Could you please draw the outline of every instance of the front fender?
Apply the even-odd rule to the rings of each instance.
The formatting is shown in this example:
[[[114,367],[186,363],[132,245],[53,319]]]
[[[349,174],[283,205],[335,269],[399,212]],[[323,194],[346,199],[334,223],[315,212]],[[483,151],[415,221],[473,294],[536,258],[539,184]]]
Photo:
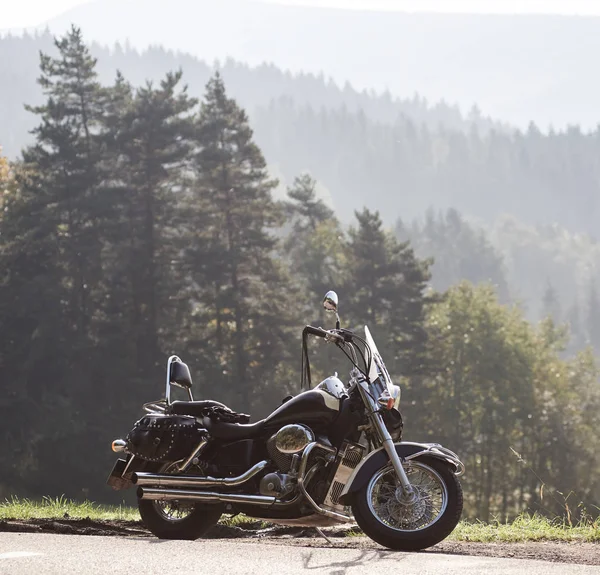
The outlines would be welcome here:
[[[350,503],[351,495],[360,489],[368,482],[375,472],[386,464],[390,460],[383,447],[371,452],[371,453],[357,466],[347,482],[339,498],[339,502],[346,506]],[[463,464],[454,453],[438,444],[405,442],[395,443],[396,451],[401,459],[404,461],[415,459],[422,456],[428,456],[437,458],[446,462],[455,469],[455,475],[460,476],[463,474],[465,469]]]

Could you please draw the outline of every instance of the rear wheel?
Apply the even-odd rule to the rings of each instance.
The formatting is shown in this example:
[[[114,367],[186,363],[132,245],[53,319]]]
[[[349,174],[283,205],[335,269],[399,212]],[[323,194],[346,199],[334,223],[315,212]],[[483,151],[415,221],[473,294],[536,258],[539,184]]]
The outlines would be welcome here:
[[[147,528],[156,536],[161,539],[184,540],[193,540],[203,537],[217,524],[222,514],[222,505],[212,505],[183,501],[159,501],[138,499],[138,507],[142,521]],[[169,473],[175,464],[167,464],[156,470],[161,473]]]
[[[392,466],[387,464],[375,472],[367,484],[356,493],[353,499],[352,508],[355,519],[366,535],[381,545],[395,550],[414,551],[431,547],[444,539],[453,531],[461,517],[463,504],[462,488],[457,478],[446,463],[436,458],[424,457],[403,464],[414,491],[410,498],[404,494]]]
[[[162,501],[138,500],[138,507],[144,525],[156,536],[161,539],[194,540],[204,536],[217,524],[222,514],[220,506],[173,501]]]

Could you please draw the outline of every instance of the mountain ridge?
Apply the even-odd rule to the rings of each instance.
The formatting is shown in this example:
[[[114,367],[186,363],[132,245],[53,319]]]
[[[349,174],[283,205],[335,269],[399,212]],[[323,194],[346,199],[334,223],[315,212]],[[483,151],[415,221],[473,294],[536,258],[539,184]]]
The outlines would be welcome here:
[[[600,17],[535,15],[506,16],[359,11],[271,4],[254,0],[221,0],[217,3],[201,2],[186,6],[185,0],[172,0],[166,13],[162,2],[98,0],[69,11],[47,23],[53,32],[62,33],[73,22],[82,27],[88,39],[107,45],[128,39],[133,47],[140,48],[155,44],[190,53],[208,61],[230,57],[255,66],[269,60],[282,69],[326,74],[342,85],[347,81],[358,89],[388,90],[394,95],[405,98],[417,92],[431,101],[457,102],[463,114],[475,103],[489,116],[525,129],[531,120],[545,130],[551,125],[558,130],[574,123],[591,130],[599,121],[595,103],[600,97],[600,84],[590,73],[595,55],[600,49]]]

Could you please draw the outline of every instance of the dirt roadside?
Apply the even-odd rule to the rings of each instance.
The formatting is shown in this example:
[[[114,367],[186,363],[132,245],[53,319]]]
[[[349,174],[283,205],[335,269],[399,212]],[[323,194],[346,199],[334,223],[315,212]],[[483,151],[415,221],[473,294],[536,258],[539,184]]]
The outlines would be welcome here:
[[[478,543],[445,541],[424,552],[435,553],[540,560],[553,562],[600,566],[600,544],[543,542],[533,543]],[[261,528],[260,524],[249,523],[242,526],[234,526],[219,525],[210,532],[209,538],[236,539],[245,544],[269,543],[269,544],[318,548],[328,547],[362,549],[384,549],[366,537],[362,536],[348,536],[348,528],[332,528],[323,530],[332,543],[328,542],[311,529],[286,527]],[[139,522],[125,521],[101,521],[86,519],[61,518],[63,519],[0,520],[0,532],[25,532],[106,536],[119,536],[145,538],[153,537]]]

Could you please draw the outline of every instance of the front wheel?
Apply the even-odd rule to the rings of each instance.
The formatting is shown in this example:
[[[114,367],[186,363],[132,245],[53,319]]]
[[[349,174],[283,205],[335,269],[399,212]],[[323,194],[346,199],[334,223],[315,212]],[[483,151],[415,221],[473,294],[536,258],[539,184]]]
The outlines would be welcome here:
[[[355,494],[352,504],[352,510],[357,523],[367,536],[383,546],[396,550],[415,551],[431,547],[446,538],[455,528],[461,517],[463,505],[463,498],[461,485],[446,463],[438,459],[430,457],[422,457],[417,460],[411,460],[403,465],[414,491],[410,498],[404,494],[391,464],[387,464],[375,472],[367,484]]]

